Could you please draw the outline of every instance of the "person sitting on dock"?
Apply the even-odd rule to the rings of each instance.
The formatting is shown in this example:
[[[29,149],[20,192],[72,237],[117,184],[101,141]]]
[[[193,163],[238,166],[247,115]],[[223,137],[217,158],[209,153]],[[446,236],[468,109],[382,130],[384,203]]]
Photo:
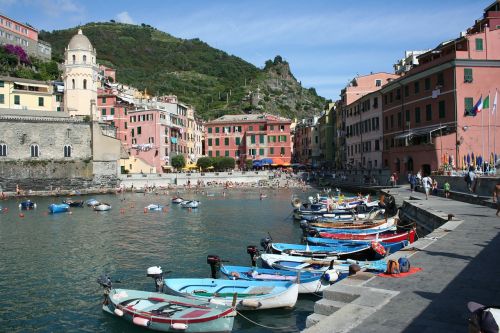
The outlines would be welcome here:
[[[496,202],[497,207],[496,216],[499,216],[500,210],[500,178],[497,182],[497,183],[494,188],[493,197],[493,201]]]

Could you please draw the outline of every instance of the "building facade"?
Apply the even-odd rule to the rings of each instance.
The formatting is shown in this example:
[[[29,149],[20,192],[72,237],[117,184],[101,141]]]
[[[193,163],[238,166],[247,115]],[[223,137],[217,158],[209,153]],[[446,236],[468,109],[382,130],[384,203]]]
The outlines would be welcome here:
[[[360,108],[365,107],[368,112],[368,105],[359,105],[356,101],[369,94],[380,89],[389,82],[399,77],[398,75],[387,73],[373,73],[368,75],[355,77],[341,92],[340,106],[341,110],[340,119],[337,117],[339,141],[338,159],[341,163],[340,168],[367,168],[367,162],[365,155],[365,165],[363,165],[363,160],[361,157],[361,151],[363,151],[361,144],[360,138],[354,139],[354,136],[361,136],[360,129],[360,125],[354,125],[362,121],[364,125],[369,119],[359,119],[360,112]],[[359,158],[358,163],[355,163],[354,155]],[[348,132],[348,119],[350,128],[354,132]],[[347,139],[348,133],[350,136],[349,143]],[[369,103],[366,99],[365,104]],[[380,107],[377,105],[377,111]],[[369,106],[372,109],[371,103]],[[371,116],[374,113],[370,112]]]
[[[382,90],[384,138],[384,165],[392,171],[402,173],[422,171],[425,175],[440,169],[452,167],[463,168],[472,164],[476,164],[474,159],[480,156],[486,161],[499,150],[495,145],[495,138],[499,131],[499,119],[492,114],[493,101],[495,93],[500,87],[500,4],[496,2],[485,10],[482,18],[458,38],[442,43],[434,49],[419,56],[419,65],[408,72],[405,76],[386,85]],[[489,95],[490,107],[481,111],[479,106]]]
[[[98,67],[96,61],[96,52],[89,40],[83,33],[80,28],[77,34],[72,37],[65,51],[65,61],[63,67],[63,77],[65,89],[64,102],[64,110],[72,116],[85,116],[95,120],[101,119],[97,109]]]
[[[0,14],[0,44],[4,45],[5,44],[19,45],[25,50],[27,54],[45,60],[51,60],[51,45],[38,39],[38,31],[29,25],[23,24],[8,17]]]
[[[294,149],[293,162],[316,167],[320,165],[320,127],[318,121],[319,117],[315,116],[314,117],[303,119],[296,124],[294,132]]]
[[[319,135],[320,145],[319,143],[320,162],[324,167],[330,169],[334,168],[335,164],[335,153],[336,145],[335,114],[338,103],[329,103],[323,115],[318,119],[319,131]]]
[[[269,158],[273,160],[273,164],[285,166],[291,164],[291,148],[292,144],[290,140],[291,135],[290,130],[291,120],[277,116],[265,114],[250,114],[248,115],[226,115],[205,124],[205,145],[206,155],[210,157],[225,156],[234,158],[241,168],[244,166],[246,160],[258,160]]]
[[[14,109],[40,111],[62,111],[58,109],[62,95],[54,93],[56,90],[54,84],[50,82],[31,80],[4,76],[0,76],[0,113],[2,109]]]
[[[382,168],[383,131],[381,123],[382,115],[382,109],[381,94],[378,90],[363,96],[354,102],[346,106],[346,114],[345,118],[346,126],[346,146],[347,164],[350,168],[361,169],[378,169]]]

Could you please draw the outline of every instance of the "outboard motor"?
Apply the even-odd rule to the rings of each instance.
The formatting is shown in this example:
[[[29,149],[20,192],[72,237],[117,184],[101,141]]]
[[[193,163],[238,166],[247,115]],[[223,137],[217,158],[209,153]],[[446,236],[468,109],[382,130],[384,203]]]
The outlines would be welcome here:
[[[256,262],[259,257],[260,253],[256,246],[252,245],[248,245],[250,246],[247,246],[247,254],[249,254],[251,258],[252,267],[254,267],[256,266]]]
[[[262,238],[260,243],[266,253],[270,253],[272,252],[271,250],[272,238],[270,236],[266,236],[268,237]]]
[[[103,293],[104,298],[103,303],[103,305],[107,305],[109,301],[109,294],[112,288],[112,283],[111,279],[108,275],[104,274],[97,278],[96,282],[102,286],[104,290]]]
[[[155,288],[156,292],[163,292],[164,281],[163,276],[163,272],[160,266],[152,266],[154,267],[149,267],[147,270],[147,277],[150,277],[154,279],[155,283]]]
[[[306,229],[307,235],[311,236],[312,237],[320,237],[319,234],[318,230],[317,230],[313,228],[308,228],[310,229]]]
[[[306,220],[301,220],[300,223],[299,222],[301,228],[305,230],[309,225],[308,221]]]
[[[211,275],[212,279],[217,279],[219,276],[220,268],[222,260],[221,260],[219,256],[215,255],[208,255],[207,258],[207,264],[209,264],[211,269]]]

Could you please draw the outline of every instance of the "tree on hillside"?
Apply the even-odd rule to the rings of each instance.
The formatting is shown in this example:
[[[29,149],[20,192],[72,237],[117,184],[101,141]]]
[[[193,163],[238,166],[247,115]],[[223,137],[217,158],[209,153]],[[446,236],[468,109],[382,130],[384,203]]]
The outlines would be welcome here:
[[[185,157],[183,155],[179,154],[179,155],[174,156],[171,161],[172,166],[177,169],[179,170],[185,167],[186,163]]]

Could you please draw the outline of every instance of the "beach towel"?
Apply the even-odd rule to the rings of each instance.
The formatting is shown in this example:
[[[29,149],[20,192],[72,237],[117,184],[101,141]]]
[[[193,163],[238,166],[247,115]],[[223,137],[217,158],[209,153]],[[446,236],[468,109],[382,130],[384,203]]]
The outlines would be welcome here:
[[[378,274],[378,276],[386,278],[402,278],[416,273],[423,270],[422,269],[422,268],[415,267],[411,267],[409,271],[405,273],[393,274],[382,273]]]

